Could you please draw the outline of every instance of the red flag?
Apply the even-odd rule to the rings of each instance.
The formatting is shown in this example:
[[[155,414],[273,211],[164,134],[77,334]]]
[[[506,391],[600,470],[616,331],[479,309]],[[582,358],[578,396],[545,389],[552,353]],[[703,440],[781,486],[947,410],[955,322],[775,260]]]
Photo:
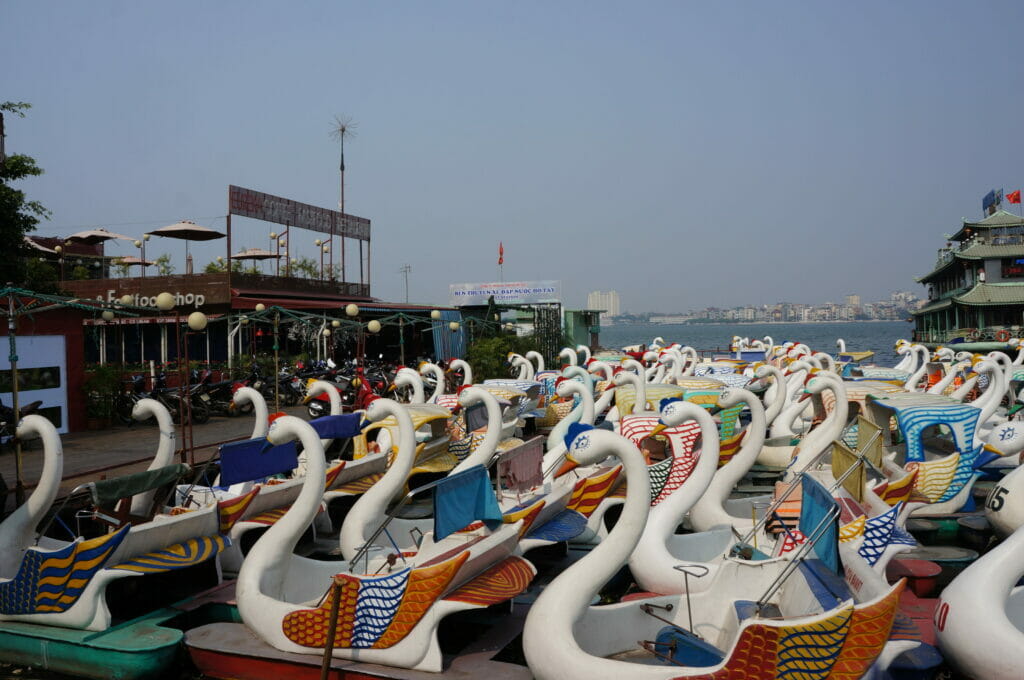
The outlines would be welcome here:
[[[503,254],[504,256],[503,243],[499,242],[498,265],[503,265],[504,259]]]
[[[1006,199],[1008,203],[1019,204],[1021,203],[1021,190],[1017,190],[1006,194]]]

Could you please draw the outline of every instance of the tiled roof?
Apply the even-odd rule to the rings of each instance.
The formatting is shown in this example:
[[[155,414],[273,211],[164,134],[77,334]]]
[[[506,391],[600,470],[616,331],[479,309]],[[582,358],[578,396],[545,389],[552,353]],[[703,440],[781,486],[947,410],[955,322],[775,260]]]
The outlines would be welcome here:
[[[969,291],[962,295],[954,297],[955,302],[972,305],[1019,304],[1024,304],[1024,282],[1020,283],[977,284]]]
[[[952,252],[952,259],[937,266],[933,271],[916,279],[919,282],[924,283],[951,269],[953,264],[958,260],[978,260],[998,258],[1024,257],[1024,244],[1000,244],[994,245],[990,244],[976,243],[962,250]]]
[[[962,226],[976,228],[976,227],[987,228],[1013,226],[1024,226],[1024,218],[1013,214],[1003,210],[999,210],[992,215],[982,220],[975,222],[964,221]]]
[[[924,314],[941,310],[946,308],[952,305],[952,299],[948,298],[942,300],[938,300],[925,305],[912,312],[913,316]]]

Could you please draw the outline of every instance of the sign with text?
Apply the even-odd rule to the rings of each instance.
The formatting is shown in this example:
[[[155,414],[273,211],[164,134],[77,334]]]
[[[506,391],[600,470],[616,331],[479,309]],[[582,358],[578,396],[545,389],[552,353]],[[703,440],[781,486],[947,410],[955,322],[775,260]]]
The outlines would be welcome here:
[[[482,306],[488,304],[488,300],[492,295],[496,304],[557,303],[561,301],[561,281],[543,281],[474,283],[450,284],[450,298],[452,306]]]
[[[323,233],[366,241],[370,241],[370,220],[328,209],[299,202],[268,194],[230,185],[229,190],[229,214],[311,230]]]

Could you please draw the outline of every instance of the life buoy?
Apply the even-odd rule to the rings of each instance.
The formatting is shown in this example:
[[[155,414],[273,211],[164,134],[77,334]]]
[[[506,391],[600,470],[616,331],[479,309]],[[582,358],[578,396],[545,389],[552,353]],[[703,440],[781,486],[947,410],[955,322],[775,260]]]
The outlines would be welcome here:
[[[966,333],[967,339],[973,341],[978,339],[980,335],[979,329],[969,329]]]
[[[1004,330],[997,331],[995,335],[995,340],[1001,342],[1005,342],[1009,340],[1011,336],[1011,334],[1008,330]]]

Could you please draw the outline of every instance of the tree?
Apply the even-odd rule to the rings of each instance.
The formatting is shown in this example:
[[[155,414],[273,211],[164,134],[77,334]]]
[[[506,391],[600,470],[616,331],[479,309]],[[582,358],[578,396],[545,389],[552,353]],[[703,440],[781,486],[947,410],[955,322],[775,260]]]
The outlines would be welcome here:
[[[174,270],[174,266],[170,262],[170,255],[165,253],[157,258],[154,262],[156,265],[161,276],[167,276],[173,274]]]
[[[5,244],[5,256],[0,263],[0,286],[9,281],[26,286],[28,270],[26,264],[31,255],[24,241],[25,235],[35,230],[40,219],[49,218],[50,212],[38,201],[28,200],[24,192],[14,188],[13,184],[19,180],[43,174],[33,158],[22,154],[12,154],[0,158],[0,243]],[[2,102],[0,106],[0,119],[6,111],[22,118],[30,105],[22,102]]]
[[[119,258],[113,262],[113,267],[117,274],[122,277],[127,277],[131,271],[131,267],[132,265],[124,261],[124,258]]]
[[[303,277],[312,279],[319,278],[320,273],[320,269],[317,262],[310,257],[301,256],[291,264],[292,271]]]

